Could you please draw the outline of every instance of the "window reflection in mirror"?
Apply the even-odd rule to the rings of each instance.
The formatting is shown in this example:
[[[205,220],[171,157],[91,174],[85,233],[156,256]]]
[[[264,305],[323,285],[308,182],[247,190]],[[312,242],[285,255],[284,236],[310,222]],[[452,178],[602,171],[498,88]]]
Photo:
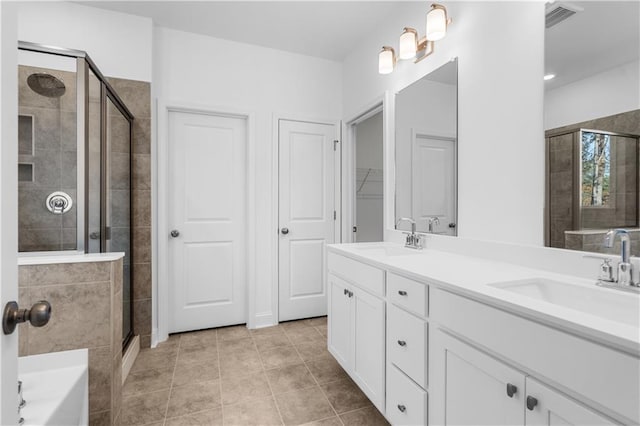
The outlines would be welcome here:
[[[457,59],[447,63],[399,92],[395,99],[395,144],[396,184],[395,211],[396,221],[402,217],[412,217],[416,222],[418,232],[430,232],[445,235],[457,236]],[[399,225],[398,229],[406,224]]]
[[[640,76],[640,3],[612,1],[571,2],[576,13],[562,21],[547,25],[545,33],[545,74],[556,74],[555,78],[545,82],[546,194],[546,230],[545,241],[547,246],[597,252],[619,253],[620,248],[605,249],[603,239],[608,229],[620,227],[630,230],[633,255],[640,256],[639,202]],[[547,16],[560,4],[556,2],[547,6]],[[609,28],[605,34],[592,29],[596,28]]]

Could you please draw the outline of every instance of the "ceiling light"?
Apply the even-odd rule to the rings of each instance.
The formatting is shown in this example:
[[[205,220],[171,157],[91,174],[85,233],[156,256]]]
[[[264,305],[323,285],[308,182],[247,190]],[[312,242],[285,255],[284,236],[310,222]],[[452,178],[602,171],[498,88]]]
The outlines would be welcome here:
[[[414,28],[405,27],[400,37],[399,44],[399,58],[404,60],[409,59],[414,59],[417,53],[418,41],[418,37],[417,32]]]
[[[438,41],[445,37],[447,29],[447,26],[450,22],[447,16],[447,12],[444,6],[437,4],[431,4],[431,10],[427,13],[426,24],[426,39],[432,41]]]
[[[555,74],[547,74],[543,76],[544,81],[547,81],[552,79],[555,78]]]
[[[383,46],[379,54],[379,74],[388,74],[392,72],[394,68],[396,61],[395,52],[393,48],[388,46]]]

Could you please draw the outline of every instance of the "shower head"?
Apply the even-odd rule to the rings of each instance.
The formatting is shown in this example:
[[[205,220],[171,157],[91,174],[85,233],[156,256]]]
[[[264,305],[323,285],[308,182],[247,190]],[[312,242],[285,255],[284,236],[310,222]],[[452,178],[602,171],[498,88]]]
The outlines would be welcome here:
[[[54,76],[46,73],[32,73],[27,79],[28,86],[35,92],[45,97],[56,98],[62,96],[66,90],[65,84],[61,80]]]

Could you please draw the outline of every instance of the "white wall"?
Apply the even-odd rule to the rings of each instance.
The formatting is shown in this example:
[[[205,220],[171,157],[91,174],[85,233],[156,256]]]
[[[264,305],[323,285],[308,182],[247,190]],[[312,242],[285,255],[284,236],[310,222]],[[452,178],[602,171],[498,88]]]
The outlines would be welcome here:
[[[341,99],[341,63],[301,55],[162,28],[156,28],[154,39],[154,82],[158,99],[162,104],[196,106],[209,109],[239,111],[253,113],[255,118],[255,177],[256,247],[255,294],[257,318],[249,319],[256,326],[277,323],[274,292],[277,283],[274,276],[277,254],[274,250],[275,233],[274,224],[276,208],[274,197],[275,172],[272,161],[278,143],[274,138],[274,119],[275,115],[339,120],[342,116]],[[158,136],[160,141],[167,129],[159,128]]]
[[[86,51],[104,75],[114,77],[151,82],[152,73],[152,19],[108,11],[66,2],[20,2],[18,8],[18,40],[60,47]]]
[[[590,77],[545,92],[544,121],[545,130],[551,129],[638,109],[640,108],[640,61],[635,61]]]
[[[413,131],[433,136],[450,137],[456,138],[456,120],[457,116],[456,101],[456,86],[425,80],[419,80],[403,90],[396,96],[395,111],[396,118],[395,123],[396,147],[395,151],[397,164],[401,164],[404,166],[396,168],[396,186],[397,190],[395,199],[396,209],[396,217],[412,217],[413,213],[412,192],[412,171]],[[425,222],[418,223],[418,229],[425,229]]]
[[[426,7],[424,3],[412,3],[398,6],[398,12],[379,25],[344,62],[343,101],[345,116],[355,116],[360,110],[387,91],[395,92],[424,76],[454,57],[458,57],[459,83],[458,135],[459,145],[459,236],[543,245],[544,168],[543,115],[544,8],[544,2],[451,2],[446,4],[453,22],[445,39],[436,43],[434,54],[420,63],[400,62],[392,75],[379,75],[377,71],[377,55],[382,45],[390,44],[396,46],[403,26],[412,26],[424,33]],[[393,196],[388,194],[385,211],[392,211]]]
[[[359,171],[356,175],[356,191],[361,188],[361,194],[356,194],[356,223],[357,229],[356,238],[357,242],[374,242],[383,240],[383,190],[382,174],[383,166],[383,114],[380,112],[356,125],[356,167]],[[363,170],[373,169],[363,177]],[[363,182],[364,177],[368,178]]]

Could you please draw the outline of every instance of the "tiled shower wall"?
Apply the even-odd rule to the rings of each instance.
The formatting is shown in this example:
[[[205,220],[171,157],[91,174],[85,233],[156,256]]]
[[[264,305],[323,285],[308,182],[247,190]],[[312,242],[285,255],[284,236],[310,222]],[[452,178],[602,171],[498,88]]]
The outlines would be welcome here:
[[[76,200],[76,165],[77,161],[76,114],[76,73],[25,66],[19,66],[19,155],[18,159],[20,172],[19,191],[19,251],[44,251],[76,249],[76,207],[61,215],[53,215],[45,206],[46,199],[49,194],[56,191],[64,191]],[[65,84],[66,90],[62,97],[54,98],[42,96],[33,91],[27,84],[28,75],[45,72],[58,78]]]
[[[151,337],[152,310],[151,287],[151,107],[150,84],[146,82],[114,78],[108,78],[109,82],[134,116],[132,149],[133,165],[132,192],[132,213],[133,243],[132,245],[133,273],[132,297],[134,309],[134,334],[140,336],[142,348],[150,347]]]

